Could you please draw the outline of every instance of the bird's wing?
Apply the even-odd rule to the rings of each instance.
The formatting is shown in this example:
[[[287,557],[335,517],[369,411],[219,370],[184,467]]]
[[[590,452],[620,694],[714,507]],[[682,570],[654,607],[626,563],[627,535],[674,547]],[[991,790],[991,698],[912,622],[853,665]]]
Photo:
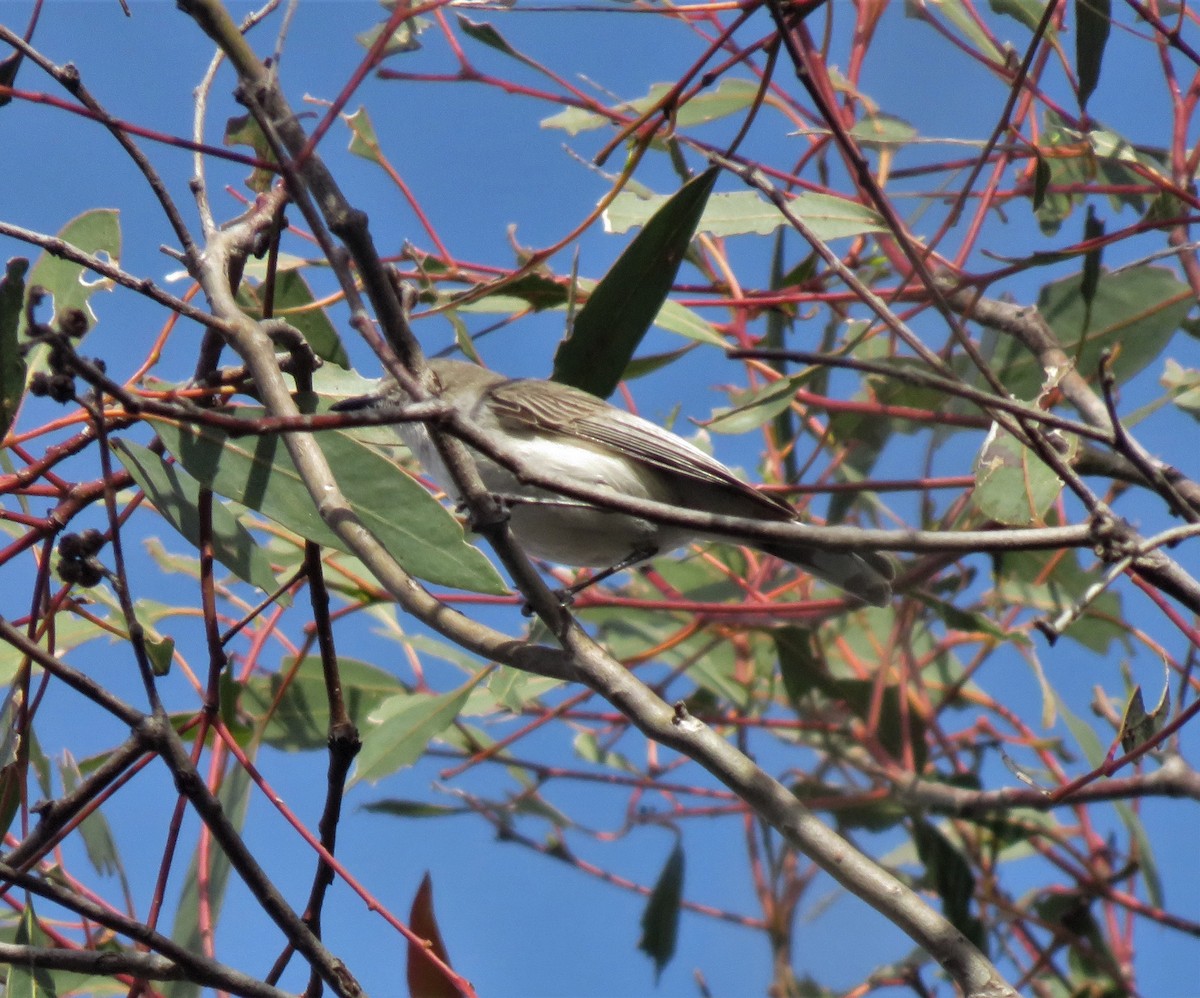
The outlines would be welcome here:
[[[795,517],[794,509],[785,501],[754,489],[722,464],[678,436],[649,421],[617,408],[583,391],[556,384],[553,391],[547,391],[548,383],[534,379],[517,379],[498,384],[489,390],[497,417],[512,430],[537,430],[569,436],[622,453],[632,459],[693,484],[699,488],[716,489],[732,500],[747,499],[756,505],[758,514],[785,520]],[[708,508],[710,504],[698,500],[694,508]],[[685,490],[681,498],[686,502],[688,496]],[[743,515],[754,515],[748,510]]]

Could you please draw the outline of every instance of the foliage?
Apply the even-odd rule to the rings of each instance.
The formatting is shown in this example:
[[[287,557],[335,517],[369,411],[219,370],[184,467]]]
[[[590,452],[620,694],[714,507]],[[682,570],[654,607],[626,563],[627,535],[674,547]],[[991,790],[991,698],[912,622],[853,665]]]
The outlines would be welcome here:
[[[1200,378],[1189,360],[1200,280],[1194,225],[1200,9],[1100,2],[703,4],[450,16],[448,0],[409,7],[299,3],[294,27],[269,3],[239,30],[216,0],[186,0],[150,14],[181,48],[129,48],[130,72],[175,79],[174,58],[229,60],[166,117],[148,95],[100,100],[39,33],[88,51],[87,31],[53,18],[1,25],[0,114],[28,114],[5,141],[28,150],[6,176],[27,203],[1,212],[0,365],[3,735],[0,769],[7,993],[311,994],[395,987],[401,936],[413,994],[586,989],[573,964],[614,923],[627,930],[600,990],[654,987],[797,995],[897,987],[924,992],[1134,995],[1186,988],[1200,930],[1185,886],[1195,859],[1174,840],[1200,793],[1195,737],[1200,491],[1190,457]],[[813,545],[892,552],[899,567],[890,606],[868,607],[780,561],[734,545],[702,545],[602,581],[560,608],[503,528],[503,503],[467,490],[463,509],[438,500],[382,419],[330,409],[384,370],[420,372],[414,327],[427,354],[454,348],[514,375],[548,375],[631,404],[745,469],[819,525]],[[468,821],[495,834],[479,867],[499,871],[519,849],[546,880],[492,905],[460,856],[426,875],[383,863]],[[492,929],[544,940],[522,978],[461,926],[482,908]],[[766,939],[733,959],[688,942],[699,923]],[[99,186],[72,219],[55,169],[67,159]],[[854,945],[826,954],[796,944],[803,920],[835,924]],[[871,906],[905,934],[902,945],[849,929]],[[413,412],[450,436],[470,436],[433,398]],[[565,875],[570,918],[536,906]],[[87,166],[39,146],[56,127]],[[619,918],[601,910],[612,886],[636,900]],[[279,790],[299,768],[301,804]],[[564,587],[584,576],[542,565]],[[184,175],[172,144],[196,151]],[[162,274],[161,242],[181,273]]]

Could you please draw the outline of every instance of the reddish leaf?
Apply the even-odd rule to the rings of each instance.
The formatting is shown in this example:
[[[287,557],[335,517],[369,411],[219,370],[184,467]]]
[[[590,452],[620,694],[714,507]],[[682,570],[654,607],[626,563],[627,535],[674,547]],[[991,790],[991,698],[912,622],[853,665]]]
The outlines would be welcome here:
[[[461,993],[458,987],[418,949],[416,945],[409,943],[407,958],[407,980],[411,998],[460,998]],[[432,885],[430,876],[427,871],[414,898],[409,919],[410,928],[427,942],[427,949],[449,966],[450,961],[438,928],[433,905]]]

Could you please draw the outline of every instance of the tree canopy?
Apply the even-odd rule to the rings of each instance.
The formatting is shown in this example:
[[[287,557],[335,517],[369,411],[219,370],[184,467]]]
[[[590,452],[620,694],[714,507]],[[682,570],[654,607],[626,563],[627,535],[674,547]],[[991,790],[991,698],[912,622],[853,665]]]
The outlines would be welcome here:
[[[1200,489],[1190,446],[1200,405],[1195,224],[1200,31],[1195,5],[1113,0],[628,3],[129,3],[7,6],[0,26],[0,153],[9,192],[0,211],[0,377],[3,721],[0,957],[9,994],[395,994],[402,969],[410,994],[1164,994],[1190,990],[1200,928],[1188,819],[1200,794],[1197,754]],[[426,359],[442,355],[582,389],[673,430],[798,512],[797,523],[745,521],[586,488],[504,453],[428,379]],[[563,500],[756,543],[698,543],[581,587],[589,571],[532,561],[508,525],[518,496],[489,493],[477,475],[480,454]],[[895,562],[891,600],[873,607],[761,550],[783,540]],[[397,419],[427,426],[457,487],[447,500],[398,440]],[[389,375],[407,388],[404,410],[350,412],[333,407]]]

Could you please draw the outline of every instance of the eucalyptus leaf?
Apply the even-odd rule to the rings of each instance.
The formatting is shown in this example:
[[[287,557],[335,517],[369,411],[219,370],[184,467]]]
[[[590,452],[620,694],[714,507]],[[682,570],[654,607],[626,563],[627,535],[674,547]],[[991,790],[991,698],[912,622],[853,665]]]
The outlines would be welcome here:
[[[200,547],[202,534],[198,509],[200,484],[178,466],[169,464],[151,450],[129,440],[114,439],[112,446],[120,461],[166,521],[196,548]],[[276,579],[267,555],[249,532],[223,504],[213,501],[211,508],[211,541],[214,558],[238,577],[268,593],[276,589]]]
[[[99,290],[112,290],[110,279],[91,276],[83,266],[63,258],[43,252],[25,281],[27,287],[42,287],[53,297],[53,316],[61,316],[66,309],[80,309],[88,316],[90,330],[98,320],[90,305],[90,298]],[[118,212],[111,209],[97,209],[84,212],[66,224],[57,234],[57,238],[83,251],[117,264],[121,254],[121,237]],[[26,355],[27,379],[34,373],[46,370],[47,346],[37,346]],[[28,333],[26,317],[22,314],[20,318],[21,335]]]
[[[346,433],[335,431],[318,434],[316,439],[335,472],[344,495],[369,530],[408,571],[433,583],[497,595],[508,590],[483,554],[465,542],[460,524],[423,488],[394,463]],[[346,545],[325,525],[279,438],[273,435],[232,437],[214,427],[157,422],[158,434],[187,471],[214,491],[256,510],[307,540],[346,551]],[[262,414],[258,409],[245,409],[242,414],[248,421]]]
[[[363,747],[356,761],[355,780],[376,781],[396,771],[410,766],[422,756],[428,743],[451,724],[486,671],[482,671],[458,689],[445,694],[404,693],[395,695],[381,703],[369,717],[371,724],[364,732]]]
[[[554,358],[553,379],[605,398],[615,390],[634,352],[661,309],[693,237],[699,219],[718,176],[718,170],[713,167],[689,181],[654,213],[589,296],[577,317],[570,335],[560,343]]]

